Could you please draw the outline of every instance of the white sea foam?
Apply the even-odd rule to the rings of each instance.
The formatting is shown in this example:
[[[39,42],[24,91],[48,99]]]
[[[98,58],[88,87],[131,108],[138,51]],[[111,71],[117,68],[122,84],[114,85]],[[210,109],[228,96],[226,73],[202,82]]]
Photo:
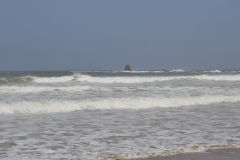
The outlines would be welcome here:
[[[34,78],[34,82],[41,83],[55,83],[66,82],[75,80],[76,77],[74,76],[63,76],[59,77],[32,77]]]
[[[184,72],[184,70],[180,69],[172,69],[174,70],[170,70],[170,72]]]
[[[138,71],[134,70],[136,71],[120,71],[122,72],[135,73],[163,73],[167,71],[160,71],[162,70],[157,71],[159,70],[153,71],[155,70],[151,71]]]
[[[211,70],[209,71],[205,71],[203,72],[212,73],[221,73],[223,71],[219,70]]]
[[[20,77],[9,77],[11,78],[4,77],[0,77],[0,84],[11,83],[22,83],[31,82],[33,79],[33,77],[29,76],[24,76]]]
[[[52,86],[1,86],[0,89],[0,93],[30,93],[47,92],[59,91],[70,92],[79,92],[87,90],[93,89],[93,87],[86,85],[84,86],[67,86],[59,87],[61,86],[56,87]]]
[[[181,80],[199,80],[218,81],[240,81],[240,75],[207,75],[189,76],[164,76],[146,77],[94,77],[86,75],[79,75],[77,79],[77,81],[91,82],[102,83],[143,83],[159,81]]]
[[[97,110],[120,109],[143,109],[156,108],[161,107],[159,108],[175,107],[188,106],[201,105],[205,105],[221,103],[226,102],[232,103],[240,101],[240,96],[234,96],[212,95],[204,95],[206,96],[190,97],[184,97],[162,98],[139,98],[141,97],[135,98],[114,98],[98,99],[92,100],[94,99],[69,101],[68,100],[62,101],[32,101],[10,102],[0,102],[0,113],[8,114],[21,113],[44,113],[65,112],[69,112],[79,110]]]
[[[192,79],[201,80],[218,81],[240,81],[240,75],[200,75],[198,76],[190,76],[190,80],[192,77]]]
[[[132,77],[94,77],[86,75],[80,75],[77,79],[77,81],[87,82],[98,83],[142,83],[158,81],[164,81],[173,80],[177,78],[175,77],[142,77],[138,76]]]
[[[14,78],[2,78],[0,79],[0,83],[25,83],[29,82],[40,83],[61,83],[77,81],[78,82],[82,82],[101,83],[144,83],[159,82],[163,81],[180,80],[195,80],[216,81],[240,81],[240,75],[211,75],[203,74],[205,75],[185,76],[134,76],[125,76],[105,77],[95,77],[93,76],[76,73],[76,74],[70,76],[54,77],[38,77],[30,76]]]
[[[180,147],[175,149],[163,151],[153,152],[149,152],[145,153],[145,152],[138,153],[120,154],[114,154],[110,156],[102,158],[101,160],[108,160],[125,159],[141,159],[146,158],[146,159],[150,158],[151,159],[155,157],[161,157],[175,155],[190,153],[203,152],[212,149],[216,149],[214,150],[221,149],[235,149],[240,148],[240,145],[238,144],[230,144],[232,145],[227,144],[225,145],[215,145],[203,146],[199,145],[195,146],[190,146]]]
[[[104,160],[129,159],[170,155],[182,153],[203,151],[207,149],[230,148],[238,147],[233,144],[240,144],[239,133],[240,119],[239,115],[240,93],[240,74],[226,71],[222,74],[216,74],[208,72],[193,71],[180,73],[166,71],[152,74],[151,71],[141,71],[125,73],[120,73],[114,71],[101,73],[79,72],[72,75],[59,77],[55,74],[46,73],[47,76],[57,76],[55,77],[40,77],[46,74],[30,74],[26,73],[0,77],[0,121],[2,125],[1,131],[0,150],[2,149],[7,159],[68,159]],[[18,75],[30,75],[20,77]],[[69,143],[65,142],[67,138]]]

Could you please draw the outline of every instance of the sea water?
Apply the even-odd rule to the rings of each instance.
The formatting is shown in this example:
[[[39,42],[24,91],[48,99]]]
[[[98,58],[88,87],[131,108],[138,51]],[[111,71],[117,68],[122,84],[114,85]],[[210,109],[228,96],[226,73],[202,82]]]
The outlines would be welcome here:
[[[32,160],[49,159],[58,160],[62,159],[101,160],[122,158],[126,159],[159,156],[190,152],[199,152],[207,149],[228,148],[236,148],[240,146],[240,71],[223,70],[201,71],[167,70],[157,71],[133,71],[129,72],[117,71],[65,71],[43,72],[0,72],[0,159],[11,160],[15,159]]]

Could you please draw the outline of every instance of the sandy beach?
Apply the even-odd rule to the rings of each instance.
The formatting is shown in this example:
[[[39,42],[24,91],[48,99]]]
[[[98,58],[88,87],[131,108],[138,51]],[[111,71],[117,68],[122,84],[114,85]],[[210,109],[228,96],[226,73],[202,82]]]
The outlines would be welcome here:
[[[205,152],[192,153],[182,154],[168,156],[160,157],[149,158],[131,159],[132,160],[239,160],[240,154],[240,149],[215,149],[213,150],[209,150]]]

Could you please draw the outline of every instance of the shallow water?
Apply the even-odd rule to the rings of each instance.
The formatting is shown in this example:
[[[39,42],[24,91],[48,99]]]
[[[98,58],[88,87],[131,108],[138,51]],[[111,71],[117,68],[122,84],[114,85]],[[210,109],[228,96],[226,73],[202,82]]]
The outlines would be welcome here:
[[[38,73],[1,73],[0,96],[0,159],[82,159],[91,160],[108,158],[113,159],[117,157],[128,158],[148,157],[152,156],[201,151],[211,148],[234,148],[240,146],[240,109],[240,75],[238,71],[153,71],[149,72],[145,71],[131,72],[96,72]],[[20,79],[28,77],[27,82]]]
[[[115,111],[111,110],[93,111],[81,111],[65,113],[33,115],[16,115],[12,116],[2,115],[0,120],[1,126],[0,139],[0,157],[8,159],[59,159],[63,158],[70,159],[99,159],[116,156],[126,158],[147,157],[150,155],[160,155],[166,152],[174,152],[179,151],[183,152],[194,151],[191,146],[200,146],[199,151],[209,146],[215,145],[240,144],[240,110],[237,103],[218,106],[209,106],[178,108],[166,108],[142,110],[137,111],[129,110],[121,110]]]

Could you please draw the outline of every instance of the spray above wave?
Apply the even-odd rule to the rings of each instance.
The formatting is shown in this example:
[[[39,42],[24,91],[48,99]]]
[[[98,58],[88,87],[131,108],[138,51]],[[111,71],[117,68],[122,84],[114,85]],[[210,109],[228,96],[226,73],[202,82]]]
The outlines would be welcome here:
[[[142,109],[157,108],[180,107],[186,106],[205,105],[223,103],[223,102],[230,103],[240,102],[240,96],[225,96],[219,95],[211,96],[204,95],[206,96],[190,97],[186,97],[164,98],[118,98],[96,99],[83,100],[61,101],[37,101],[7,102],[0,102],[0,113],[4,114],[27,113],[33,113],[37,114],[42,113],[68,112],[79,110],[97,110],[120,109],[130,109],[137,110]]]

